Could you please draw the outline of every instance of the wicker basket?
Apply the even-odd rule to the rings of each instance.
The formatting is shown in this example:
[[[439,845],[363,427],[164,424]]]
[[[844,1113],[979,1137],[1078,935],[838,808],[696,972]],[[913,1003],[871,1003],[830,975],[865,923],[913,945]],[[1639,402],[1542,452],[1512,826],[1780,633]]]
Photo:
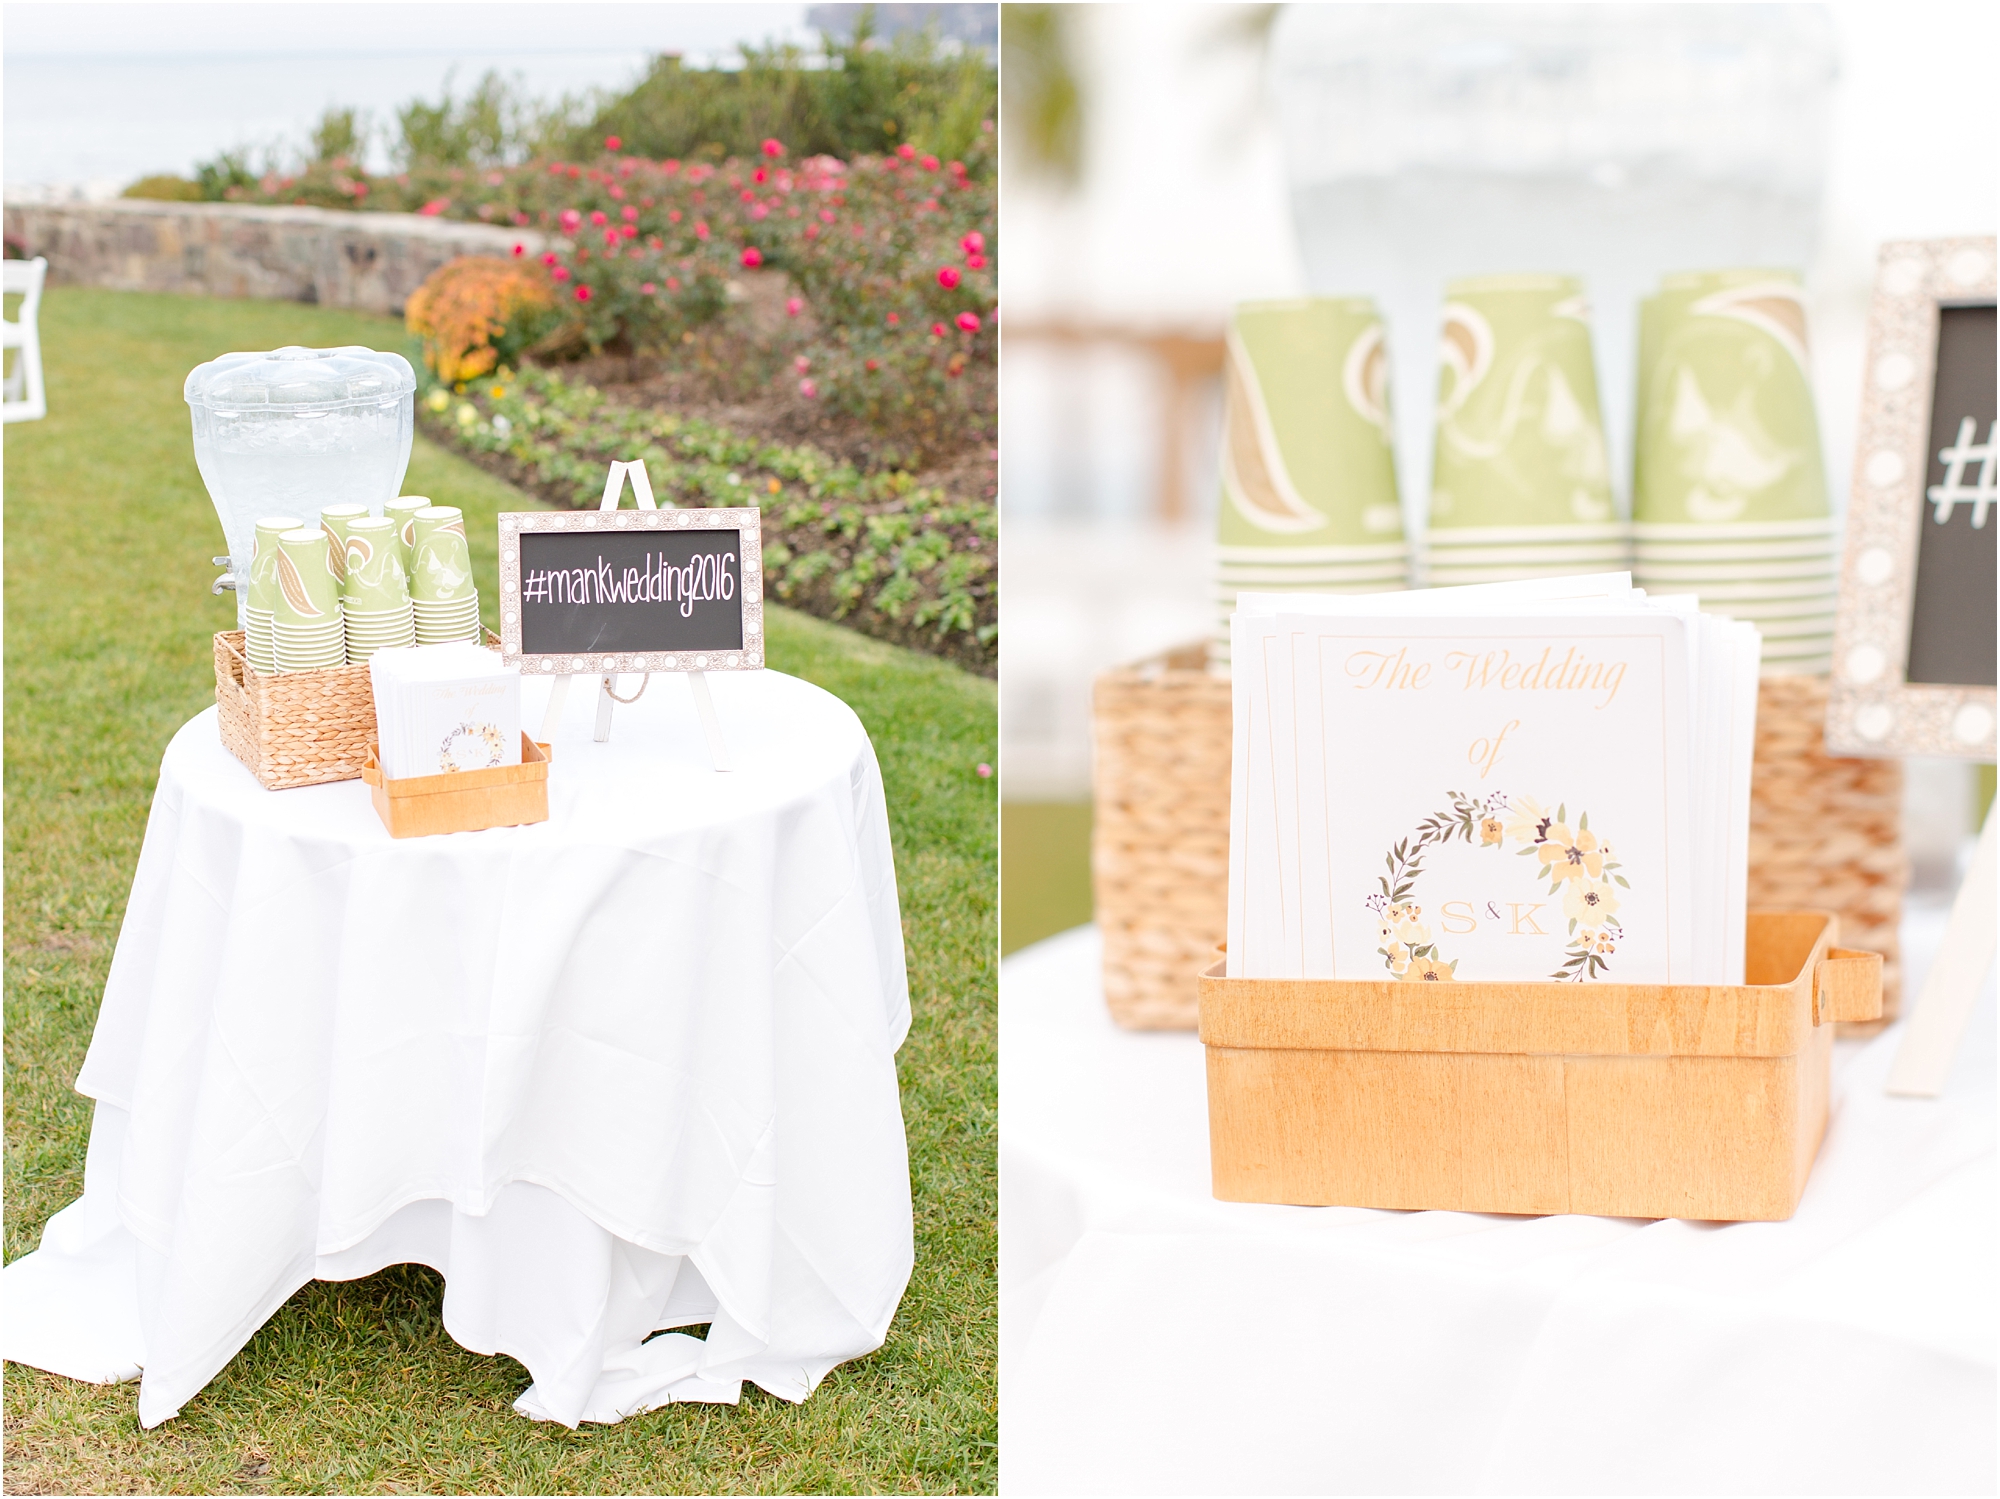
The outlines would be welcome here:
[[[1839,914],[1841,942],[1883,954],[1882,1019],[1841,1029],[1843,1034],[1871,1034],[1897,1017],[1900,998],[1899,925],[1909,866],[1901,832],[1903,765],[1899,759],[1830,758],[1823,746],[1829,681],[1814,675],[1771,675],[1761,679],[1752,788],[1748,897],[1750,907],[1831,909]]]
[[[360,778],[369,743],[377,735],[369,667],[356,665],[315,671],[267,675],[253,670],[244,656],[244,633],[234,630],[214,635],[216,690],[221,739],[268,790]]]
[[[1197,1018],[1196,976],[1226,932],[1231,714],[1230,681],[1207,671],[1205,644],[1100,675],[1093,691],[1095,721],[1093,867],[1096,917],[1104,946],[1104,993],[1115,1021],[1138,1029],[1193,1029]]]
[[[1229,680],[1208,672],[1204,645],[1103,674],[1096,680],[1093,861],[1096,919],[1102,935],[1106,1002],[1117,1023],[1134,1029],[1193,1029],[1197,1020],[1196,977],[1226,933],[1231,699]],[[1883,1020],[1854,1028],[1869,1032],[1895,1017],[1898,1000],[1897,928],[1907,867],[1901,836],[1901,765],[1898,761],[1835,759],[1824,754],[1825,678],[1769,675],[1761,680],[1753,784],[1748,904],[1753,907],[1832,909],[1840,915],[1842,942],[1883,953]]]

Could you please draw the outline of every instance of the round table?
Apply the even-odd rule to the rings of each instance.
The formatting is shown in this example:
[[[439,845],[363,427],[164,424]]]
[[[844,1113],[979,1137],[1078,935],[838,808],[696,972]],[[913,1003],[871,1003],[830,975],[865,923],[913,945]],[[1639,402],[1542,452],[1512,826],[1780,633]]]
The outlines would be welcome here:
[[[392,841],[358,780],[269,793],[220,744],[213,708],[184,725],[168,747],[93,1041],[76,1087],[97,1101],[82,1198],[50,1220],[40,1249],[5,1268],[4,1357],[86,1379],[141,1378],[141,1424],[169,1420],[307,1280],[359,1278],[392,1263],[423,1262],[446,1277],[445,1328],[468,1349],[517,1357],[535,1377],[516,1409],[540,1419],[607,1422],[673,1400],[735,1401],[745,1378],[786,1400],[803,1400],[831,1367],[879,1347],[913,1265],[909,1179],[894,1060],[910,1018],[883,784],[865,731],[847,705],[805,682],[765,670],[708,679],[736,769],[713,771],[686,683],[662,677],[594,744],[595,692],[573,692],[554,744],[546,823]],[[548,685],[524,683],[523,724],[540,724]],[[707,1322],[707,1339],[652,1332]]]

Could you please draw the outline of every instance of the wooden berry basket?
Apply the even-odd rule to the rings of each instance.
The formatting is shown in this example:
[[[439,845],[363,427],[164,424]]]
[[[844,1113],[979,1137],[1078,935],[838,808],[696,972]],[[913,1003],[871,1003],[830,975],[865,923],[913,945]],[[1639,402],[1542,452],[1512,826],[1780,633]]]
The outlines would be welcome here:
[[[360,778],[366,749],[377,733],[369,669],[363,665],[281,674],[259,673],[247,663],[243,631],[216,632],[214,646],[218,716],[222,741],[268,790]]]
[[[552,751],[548,743],[537,743],[524,731],[521,737],[522,761],[519,765],[398,779],[386,778],[379,762],[379,746],[369,743],[361,775],[371,789],[371,799],[383,823],[394,839],[538,823],[548,820],[547,780]]]
[[[1825,911],[1752,912],[1745,986],[1228,980],[1218,961],[1199,977],[1199,1027],[1206,1060],[1214,1196],[1222,1201],[1720,1220],[1780,1220],[1794,1213],[1826,1126],[1833,1022],[1870,1021],[1880,1013],[1881,956],[1837,947],[1838,919]]]

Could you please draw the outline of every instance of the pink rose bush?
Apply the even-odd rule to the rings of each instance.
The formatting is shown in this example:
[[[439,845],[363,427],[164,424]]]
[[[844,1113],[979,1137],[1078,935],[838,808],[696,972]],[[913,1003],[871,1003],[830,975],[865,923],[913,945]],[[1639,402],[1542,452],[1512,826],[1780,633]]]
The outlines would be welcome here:
[[[786,340],[809,343],[817,403],[935,445],[949,445],[968,421],[990,427],[990,389],[997,346],[994,188],[962,161],[944,162],[910,142],[883,156],[793,158],[779,139],[765,139],[756,157],[715,162],[655,160],[624,153],[613,135],[595,161],[541,161],[505,168],[430,168],[369,180],[351,163],[342,163],[341,204],[541,230],[553,246],[538,257],[567,294],[578,348],[672,352],[692,333],[723,323],[744,277],[782,274],[788,281]],[[236,195],[244,201],[328,201],[328,195],[275,175]]]

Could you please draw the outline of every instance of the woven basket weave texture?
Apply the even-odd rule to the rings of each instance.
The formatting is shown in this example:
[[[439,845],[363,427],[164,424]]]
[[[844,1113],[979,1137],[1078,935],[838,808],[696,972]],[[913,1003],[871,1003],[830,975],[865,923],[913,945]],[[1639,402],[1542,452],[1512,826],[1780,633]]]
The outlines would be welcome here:
[[[1231,716],[1230,681],[1207,670],[1205,646],[1193,646],[1152,661],[1103,673],[1094,687],[1093,871],[1096,918],[1103,942],[1105,998],[1117,1023],[1137,1029],[1193,1029],[1196,1019],[1196,973],[1209,963],[1226,930]]]
[[[360,778],[367,747],[377,732],[369,668],[361,664],[314,671],[269,675],[256,672],[247,662],[242,631],[229,631],[214,635],[217,706],[222,741],[268,790]]]
[[[1840,916],[1840,944],[1883,954],[1883,1019],[1843,1028],[1842,1033],[1870,1034],[1896,1019],[1900,1003],[1899,927],[1909,868],[1902,836],[1903,765],[1899,759],[1830,758],[1823,747],[1829,682],[1819,675],[1771,675],[1761,679],[1752,788],[1748,897],[1750,907],[1831,909]]]
[[[1103,944],[1106,1003],[1118,1024],[1135,1029],[1193,1029],[1197,1018],[1196,977],[1226,933],[1231,699],[1229,680],[1207,670],[1205,647],[1197,646],[1102,674],[1095,683],[1093,871],[1096,917]],[[1753,779],[1748,903],[1752,908],[1829,909],[1839,913],[1841,944],[1883,953],[1883,1021],[1853,1028],[1865,1034],[1894,1018],[1900,995],[1897,932],[1908,868],[1901,837],[1902,767],[1896,760],[1831,759],[1822,748],[1827,689],[1824,677],[1793,675],[1762,678]]]

